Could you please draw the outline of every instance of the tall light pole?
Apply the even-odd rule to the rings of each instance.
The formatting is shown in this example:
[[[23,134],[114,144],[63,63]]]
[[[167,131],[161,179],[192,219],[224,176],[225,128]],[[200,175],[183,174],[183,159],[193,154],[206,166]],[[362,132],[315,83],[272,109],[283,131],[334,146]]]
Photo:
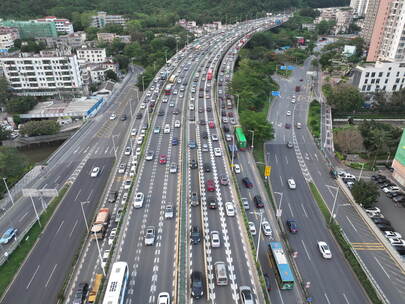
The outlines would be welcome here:
[[[143,93],[145,91],[144,84],[144,76],[142,76],[142,83]]]
[[[14,205],[14,201],[12,197],[7,184],[6,179],[7,178],[3,177],[3,181],[5,185],[7,191],[10,199],[12,203],[12,205]]]
[[[236,110],[237,115],[239,115],[238,108],[239,110],[239,94],[236,94],[238,95],[234,95],[237,97]]]
[[[336,194],[334,200],[332,209],[331,214],[331,215],[330,219],[329,224],[332,222],[332,218],[334,218],[335,205],[336,205],[338,195],[339,191],[339,187],[332,187],[336,190]]]
[[[85,213],[84,210],[83,205],[89,203],[88,201],[82,202],[81,200],[80,202],[81,208],[84,220],[87,230],[88,234],[89,232],[89,227],[86,216],[85,217]]]
[[[257,262],[258,258],[258,255],[260,247],[261,228],[262,224],[263,212],[264,214],[263,210],[258,211],[260,212],[255,211],[249,212],[252,214],[258,215],[260,216],[259,227],[259,232],[257,244],[256,249],[256,257],[255,261]]]
[[[167,59],[167,49],[165,49],[165,61],[166,65],[168,60]]]
[[[247,130],[252,133],[251,148],[253,153],[254,143],[254,130]]]
[[[283,192],[274,192],[274,194],[280,195],[280,200],[279,205],[276,211],[276,216],[278,219],[281,218],[282,212],[281,206],[282,204],[283,196]]]
[[[359,177],[359,182],[361,178],[362,177],[362,173],[364,168],[365,163],[362,163],[362,165]]]
[[[133,115],[132,104],[132,99],[130,99],[129,102],[130,107],[131,121],[133,119]]]

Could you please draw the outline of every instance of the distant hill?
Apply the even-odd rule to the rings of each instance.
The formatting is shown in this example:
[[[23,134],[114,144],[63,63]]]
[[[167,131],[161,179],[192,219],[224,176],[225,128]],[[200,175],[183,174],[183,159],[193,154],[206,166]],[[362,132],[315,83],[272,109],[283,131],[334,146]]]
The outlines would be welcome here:
[[[304,7],[322,7],[341,6],[348,5],[351,0],[0,0],[0,18],[32,18],[47,15],[54,15],[60,17],[71,18],[74,12],[81,13],[86,11],[99,10],[105,11],[111,14],[123,14],[130,15],[134,13],[144,13],[149,15],[164,14],[176,15],[176,17],[192,19],[202,22],[207,22],[215,20],[230,21],[234,21],[236,17],[244,19],[254,17],[268,11],[289,9],[290,8],[299,6]]]

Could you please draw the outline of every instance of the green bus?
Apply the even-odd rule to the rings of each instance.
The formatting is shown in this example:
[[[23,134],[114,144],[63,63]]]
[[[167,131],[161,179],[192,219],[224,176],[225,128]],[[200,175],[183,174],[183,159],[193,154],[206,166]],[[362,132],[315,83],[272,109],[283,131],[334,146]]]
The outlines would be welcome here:
[[[236,127],[235,130],[235,135],[238,146],[239,146],[239,150],[243,151],[247,149],[247,141],[243,131],[242,127]]]

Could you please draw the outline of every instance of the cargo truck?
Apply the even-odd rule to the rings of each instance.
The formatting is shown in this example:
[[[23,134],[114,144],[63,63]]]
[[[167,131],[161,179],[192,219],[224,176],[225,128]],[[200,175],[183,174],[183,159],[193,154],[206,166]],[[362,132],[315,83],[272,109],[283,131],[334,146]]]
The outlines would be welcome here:
[[[109,208],[101,208],[98,213],[96,217],[96,219],[91,229],[91,239],[103,239],[108,226],[110,217],[110,213]]]

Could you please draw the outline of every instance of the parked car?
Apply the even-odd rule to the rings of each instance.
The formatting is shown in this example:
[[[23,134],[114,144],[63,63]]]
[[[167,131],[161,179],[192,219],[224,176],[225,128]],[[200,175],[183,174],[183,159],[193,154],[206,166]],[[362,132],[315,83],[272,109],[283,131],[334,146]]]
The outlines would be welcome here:
[[[1,238],[0,239],[0,244],[8,244],[13,237],[16,237],[17,231],[18,230],[13,227],[9,227],[3,234]]]

